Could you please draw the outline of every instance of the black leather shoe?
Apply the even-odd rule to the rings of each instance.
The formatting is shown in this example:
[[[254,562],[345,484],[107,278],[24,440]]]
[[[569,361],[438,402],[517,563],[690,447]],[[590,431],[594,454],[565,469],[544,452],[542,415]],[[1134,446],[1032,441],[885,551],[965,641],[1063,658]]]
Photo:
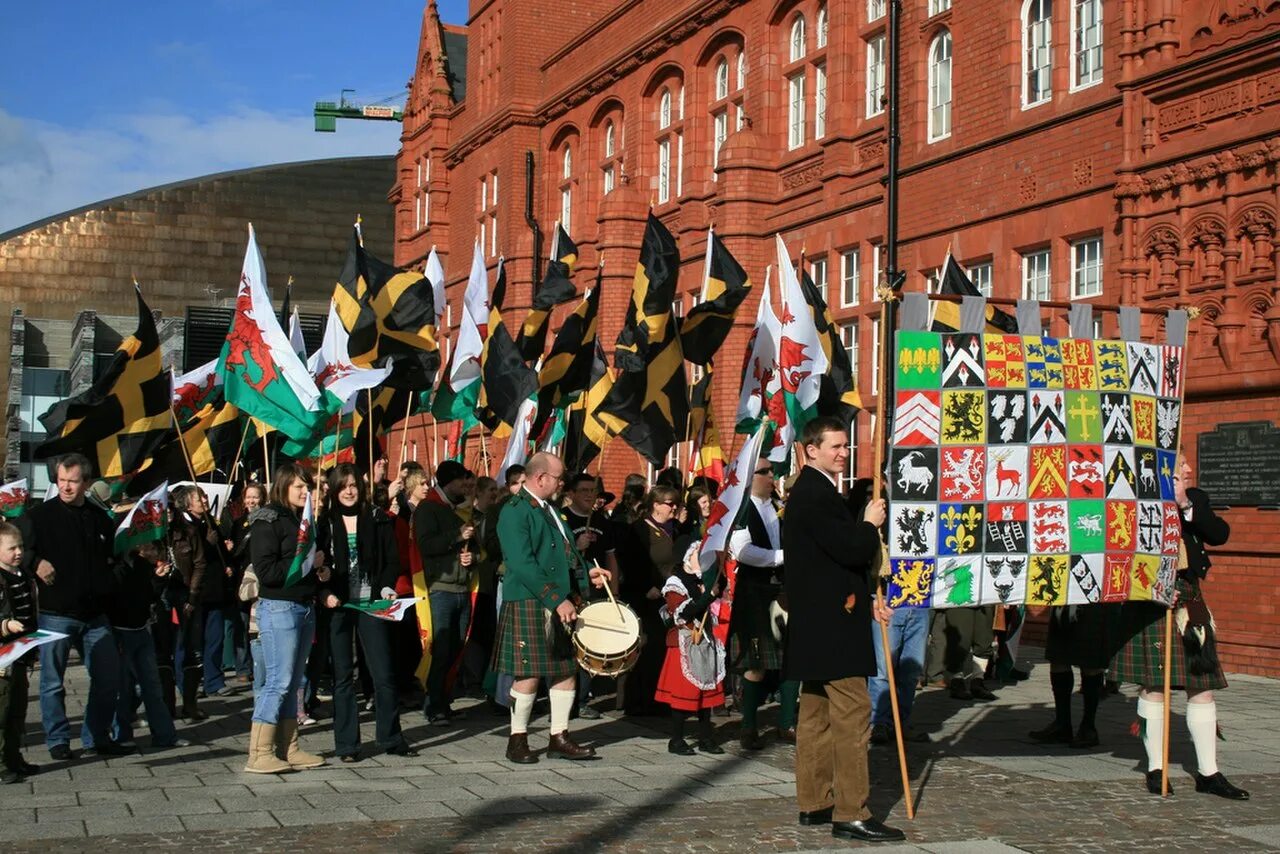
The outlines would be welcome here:
[[[893,739],[893,729],[887,724],[873,724],[871,730],[869,742],[874,746],[882,746],[890,743]]]
[[[1197,792],[1210,794],[1233,800],[1249,800],[1250,796],[1249,792],[1232,785],[1221,772],[1217,772],[1212,775],[1206,776],[1195,774],[1195,786]]]
[[[55,761],[71,761],[74,757],[69,745],[65,744],[59,744],[51,747],[49,751],[51,758]]]
[[[39,773],[39,766],[28,762],[24,759],[20,759],[17,770],[25,776],[30,776]]]
[[[713,755],[720,755],[725,753],[724,749],[710,739],[699,739],[697,743],[697,750],[703,753]]]
[[[972,700],[973,696],[968,685],[963,679],[955,678],[950,681],[949,686],[949,691],[951,698],[959,700]]]
[[[1161,769],[1146,772],[1146,786],[1149,793],[1156,795],[1161,795]],[[1172,796],[1174,792],[1171,781],[1168,787],[1168,794]]]
[[[668,752],[675,755],[686,756],[691,756],[696,755],[696,751],[683,739],[670,739],[668,745]]]
[[[1070,742],[1070,747],[1074,749],[1086,749],[1098,746],[1100,742],[1099,736],[1095,728],[1091,727],[1087,728],[1082,726]]]
[[[1070,744],[1073,740],[1073,735],[1069,726],[1061,726],[1056,721],[1045,728],[1027,733],[1029,737],[1036,742],[1044,744]]]
[[[855,840],[867,842],[880,842],[903,841],[906,837],[904,832],[898,829],[887,826],[872,817],[868,820],[844,822],[832,822],[832,836],[840,839]]]
[[[833,814],[834,807],[828,807],[823,809],[807,812],[799,812],[799,824],[803,826],[817,826],[831,823]]]
[[[385,752],[390,755],[394,755],[411,758],[419,756],[419,753],[406,743],[401,744],[388,748]]]
[[[507,760],[519,764],[534,764],[538,762],[538,756],[530,750],[526,733],[510,735],[505,755]]]
[[[740,737],[740,744],[743,750],[748,751],[759,751],[765,746],[762,738],[756,731],[744,731]]]
[[[997,699],[996,695],[986,687],[982,679],[974,679],[970,681],[968,686],[970,695],[974,700],[985,701],[991,701]]]

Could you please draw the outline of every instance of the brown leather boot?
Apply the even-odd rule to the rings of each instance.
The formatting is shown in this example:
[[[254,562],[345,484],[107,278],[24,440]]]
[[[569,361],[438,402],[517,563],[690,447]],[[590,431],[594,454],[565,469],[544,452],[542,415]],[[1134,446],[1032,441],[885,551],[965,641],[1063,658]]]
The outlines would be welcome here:
[[[571,740],[567,730],[561,733],[551,735],[547,752],[548,757],[557,756],[564,759],[575,760],[584,760],[596,758],[594,749],[581,747]]]
[[[510,734],[506,751],[506,760],[519,764],[536,764],[539,760],[537,754],[530,750],[526,733]]]

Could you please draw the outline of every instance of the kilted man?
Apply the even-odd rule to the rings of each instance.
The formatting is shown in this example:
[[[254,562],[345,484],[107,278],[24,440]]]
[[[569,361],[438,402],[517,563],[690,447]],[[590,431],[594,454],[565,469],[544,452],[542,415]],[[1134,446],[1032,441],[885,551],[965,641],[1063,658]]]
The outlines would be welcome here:
[[[1217,655],[1213,624],[1200,587],[1211,565],[1205,546],[1221,546],[1230,535],[1229,524],[1214,513],[1204,490],[1189,487],[1190,467],[1180,455],[1174,475],[1174,492],[1181,519],[1182,540],[1175,591],[1175,634],[1171,660],[1171,686],[1187,690],[1186,722],[1196,752],[1198,771],[1195,776],[1196,791],[1236,800],[1247,800],[1250,793],[1232,785],[1218,769],[1216,758],[1217,717],[1213,691],[1227,686]],[[1167,608],[1157,603],[1127,602],[1122,605],[1122,638],[1126,641],[1112,664],[1115,679],[1140,685],[1138,708],[1147,760],[1146,785],[1151,794],[1161,794],[1163,723],[1163,636]]]
[[[581,747],[569,739],[568,723],[575,697],[576,664],[568,631],[578,615],[572,598],[571,574],[583,562],[572,536],[549,501],[564,480],[564,463],[553,454],[537,453],[526,463],[524,486],[510,498],[499,518],[497,532],[506,568],[503,584],[503,601],[491,665],[493,671],[512,675],[510,736],[506,752],[507,760],[522,764],[536,763],[539,757],[529,749],[527,730],[540,678],[549,682],[551,731],[548,755],[577,761],[595,757],[594,749]],[[588,577],[593,585],[601,588],[611,577],[606,569],[590,568]]]
[[[770,462],[762,458],[756,465],[742,524],[729,536],[728,555],[737,562],[733,607],[729,630],[731,670],[743,675],[740,742],[744,750],[760,750],[764,745],[758,731],[757,714],[766,692],[764,681],[767,673],[780,671],[782,666],[781,631],[775,624],[785,598],[782,594],[783,558],[781,525],[773,497],[774,475]],[[800,683],[791,680],[782,682],[778,690],[780,707],[777,733],[780,740],[794,743]]]
[[[790,611],[784,669],[787,678],[802,680],[797,738],[796,779],[801,825],[832,824],[833,837],[871,842],[903,840],[905,834],[874,819],[868,807],[869,788],[868,747],[871,712],[866,678],[877,673],[871,642],[873,573],[880,546],[878,527],[885,522],[885,501],[870,501],[861,520],[854,520],[837,490],[836,480],[847,468],[849,449],[846,427],[838,418],[818,417],[805,426],[802,443],[807,464],[789,494],[783,525],[783,547],[790,565],[784,581]],[[877,618],[889,620],[892,612],[876,603]]]

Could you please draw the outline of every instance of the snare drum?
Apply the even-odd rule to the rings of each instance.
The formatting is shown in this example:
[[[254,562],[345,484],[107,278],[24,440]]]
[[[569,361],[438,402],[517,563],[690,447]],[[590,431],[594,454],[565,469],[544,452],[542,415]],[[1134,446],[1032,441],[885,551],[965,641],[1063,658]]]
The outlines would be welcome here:
[[[577,662],[583,669],[596,676],[619,676],[635,665],[640,653],[640,622],[633,610],[625,604],[607,601],[590,604],[579,610],[572,638]]]

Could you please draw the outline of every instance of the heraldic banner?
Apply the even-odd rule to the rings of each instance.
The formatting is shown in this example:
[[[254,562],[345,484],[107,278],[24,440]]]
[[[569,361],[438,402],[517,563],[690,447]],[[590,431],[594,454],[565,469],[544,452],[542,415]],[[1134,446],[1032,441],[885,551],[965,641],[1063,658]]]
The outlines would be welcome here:
[[[1136,342],[1009,335],[899,331],[895,354],[895,416],[889,464],[889,606],[942,608],[988,604],[1067,605],[1135,600],[1170,602],[1181,535],[1173,484],[1183,403],[1183,347]]]

